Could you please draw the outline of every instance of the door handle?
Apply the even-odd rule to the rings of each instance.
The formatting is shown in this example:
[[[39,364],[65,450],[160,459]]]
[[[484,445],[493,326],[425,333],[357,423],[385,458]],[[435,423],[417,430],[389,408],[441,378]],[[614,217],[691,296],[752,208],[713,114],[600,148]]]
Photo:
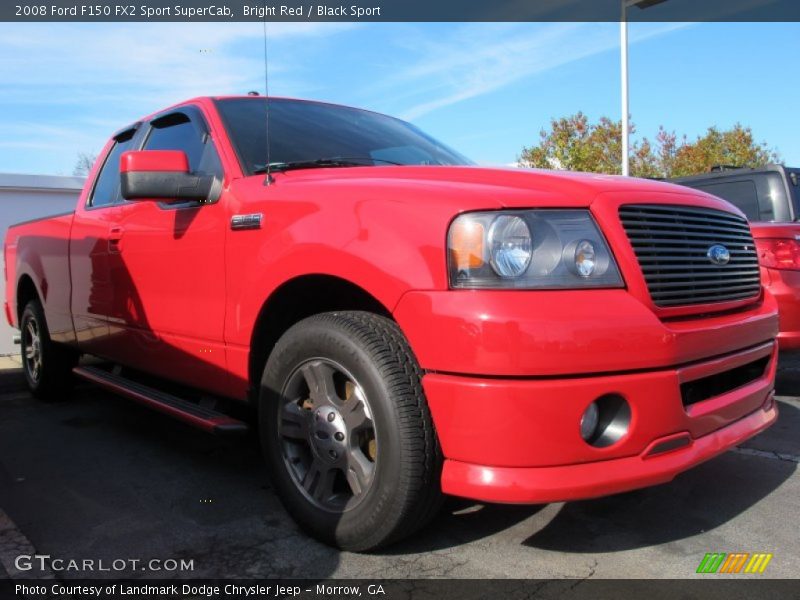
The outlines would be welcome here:
[[[120,227],[114,227],[109,230],[108,245],[109,253],[120,253],[120,244],[123,233],[123,229]]]

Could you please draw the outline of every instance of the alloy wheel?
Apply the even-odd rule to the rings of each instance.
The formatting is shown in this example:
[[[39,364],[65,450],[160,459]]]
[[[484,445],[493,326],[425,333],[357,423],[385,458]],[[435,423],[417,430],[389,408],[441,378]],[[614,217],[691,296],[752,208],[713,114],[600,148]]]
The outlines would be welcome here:
[[[26,371],[30,377],[34,382],[38,382],[40,378],[42,369],[42,349],[40,329],[35,319],[29,319],[24,330],[23,341],[23,348]]]
[[[374,480],[378,455],[378,443],[371,409],[363,389],[356,380],[343,366],[329,359],[315,358],[300,365],[288,379],[281,395],[278,429],[285,463],[295,485],[314,505],[331,512],[342,512],[352,509],[364,499]]]

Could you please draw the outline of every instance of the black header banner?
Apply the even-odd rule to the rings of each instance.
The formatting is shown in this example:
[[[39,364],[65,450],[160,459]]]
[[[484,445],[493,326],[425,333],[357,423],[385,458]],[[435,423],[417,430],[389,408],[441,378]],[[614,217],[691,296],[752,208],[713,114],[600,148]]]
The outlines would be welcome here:
[[[344,0],[340,2],[311,0],[3,0],[0,4],[0,22],[114,22],[202,21],[233,22],[254,21],[297,22],[306,21],[393,22],[531,22],[538,21],[581,22],[615,22],[623,19],[636,22],[753,21],[769,22],[800,21],[800,0]]]

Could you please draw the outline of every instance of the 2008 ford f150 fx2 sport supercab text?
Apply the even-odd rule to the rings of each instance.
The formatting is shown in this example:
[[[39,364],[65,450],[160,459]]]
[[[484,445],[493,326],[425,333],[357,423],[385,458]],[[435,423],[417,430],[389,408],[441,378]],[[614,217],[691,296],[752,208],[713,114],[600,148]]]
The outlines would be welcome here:
[[[414,532],[435,514],[443,493],[492,502],[537,503],[595,497],[660,483],[760,432],[775,421],[776,305],[760,284],[758,260],[747,221],[734,206],[702,192],[658,182],[609,176],[478,167],[405,122],[370,112],[316,102],[255,97],[192,99],[118,131],[103,151],[73,212],[11,227],[6,242],[7,318],[21,330],[23,362],[30,389],[38,396],[60,396],[74,374],[207,430],[228,434],[248,428],[240,406],[252,405],[275,488],[294,519],[319,539],[353,550],[374,549]],[[108,361],[77,361],[81,353]]]

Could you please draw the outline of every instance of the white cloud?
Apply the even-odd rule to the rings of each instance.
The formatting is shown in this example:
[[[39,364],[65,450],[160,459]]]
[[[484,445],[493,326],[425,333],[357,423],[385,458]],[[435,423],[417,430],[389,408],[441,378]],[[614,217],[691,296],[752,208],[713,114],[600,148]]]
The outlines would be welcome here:
[[[263,88],[262,23],[146,23],[96,26],[64,24],[5,24],[0,30],[0,52],[4,87],[14,90],[13,99],[17,100],[21,94],[34,101],[38,97],[50,104],[66,103],[80,105],[91,98],[128,104],[134,100],[137,107],[147,100],[157,108],[166,103],[201,94],[216,93],[243,93],[254,87]],[[330,35],[348,28],[349,24],[305,23],[282,23],[269,25],[270,45],[291,39]],[[277,65],[269,65],[276,75],[281,72]]]
[[[0,148],[20,148],[21,157],[10,155],[13,164],[1,164],[0,170],[30,170],[23,161],[36,165],[60,153],[63,157],[57,170],[65,171],[78,152],[98,151],[110,133],[126,123],[168,105],[199,95],[240,94],[264,88],[263,25],[259,22],[249,23],[184,23],[84,24],[0,23]],[[271,23],[268,27],[270,49],[290,48],[295,43],[307,45],[315,40],[343,32],[356,25],[346,23]],[[270,78],[285,92],[302,94],[304,82],[273,60],[270,65]],[[31,152],[32,147],[43,151],[41,156]],[[43,163],[37,170],[46,170],[49,166]],[[48,124],[57,126],[57,131],[47,128]]]
[[[502,23],[498,24],[471,24],[462,26],[444,40],[420,36],[409,36],[410,43],[404,43],[406,51],[417,57],[413,63],[397,67],[393,73],[368,91],[375,95],[390,96],[394,101],[403,100],[408,105],[399,116],[411,120],[452,104],[492,92],[520,80],[596,54],[617,48],[619,43],[618,25],[567,23],[531,24]],[[631,45],[635,43],[685,27],[686,23],[638,24],[631,28]]]
[[[78,152],[98,152],[110,132],[145,114],[193,96],[243,93],[264,88],[262,23],[181,23],[85,24],[19,23],[0,25],[0,148],[12,165],[0,164],[0,169],[28,170],[24,164],[37,165],[37,170],[67,170]],[[618,48],[617,24],[544,23],[398,24],[371,24],[368,33],[379,33],[380,44],[369,46],[363,57],[369,64],[343,64],[342,84],[321,83],[313,58],[331,50],[327,38],[364,26],[347,23],[309,23],[269,23],[270,65],[270,92],[284,95],[306,97],[330,93],[330,85],[344,85],[343,99],[386,110],[387,103],[405,119],[414,119],[447,106],[494,91],[565,64]],[[637,24],[631,27],[631,44],[686,26],[681,23],[665,24]],[[358,43],[362,38],[344,38]],[[374,77],[376,66],[382,76]]]

